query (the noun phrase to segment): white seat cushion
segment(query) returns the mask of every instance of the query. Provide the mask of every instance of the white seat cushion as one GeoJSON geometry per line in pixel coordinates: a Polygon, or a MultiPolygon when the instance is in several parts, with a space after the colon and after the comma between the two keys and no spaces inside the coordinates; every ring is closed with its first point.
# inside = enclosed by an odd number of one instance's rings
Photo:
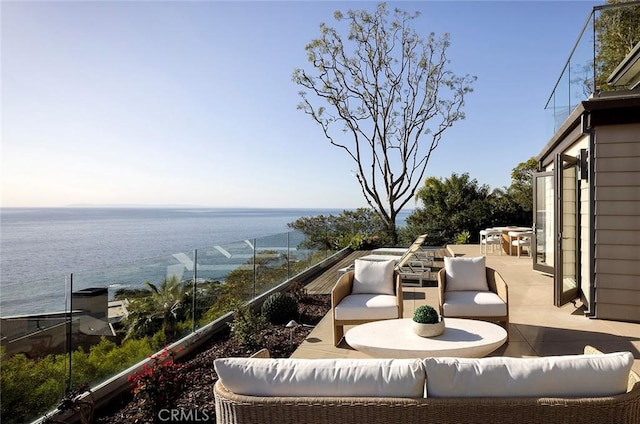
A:
{"type": "Polygon", "coordinates": [[[372,261],[356,259],[355,264],[354,277],[352,289],[352,294],[380,294],[395,295],[394,282],[394,272],[395,260],[372,261]]]}
{"type": "Polygon", "coordinates": [[[358,294],[353,294],[345,297],[340,302],[334,309],[336,319],[341,320],[360,320],[383,319],[389,319],[398,318],[398,308],[396,296],[388,295],[358,294]]]}
{"type": "Polygon", "coordinates": [[[507,306],[497,294],[489,291],[456,291],[454,292],[446,292],[444,297],[443,306],[443,310],[444,316],[452,317],[461,316],[506,316],[507,312],[507,306]]]}
{"type": "Polygon", "coordinates": [[[488,291],[488,286],[486,276],[486,271],[485,256],[468,258],[462,257],[444,257],[445,270],[446,274],[446,291],[463,291],[467,290],[474,291],[488,291]]]}
{"type": "Polygon", "coordinates": [[[617,395],[627,392],[628,378],[634,359],[630,352],[618,352],[599,355],[571,355],[536,358],[511,358],[507,357],[471,358],[428,358],[424,360],[427,377],[427,397],[595,397],[617,395]]]}
{"type": "Polygon", "coordinates": [[[406,397],[419,398],[423,397],[425,382],[425,372],[421,359],[298,359],[284,358],[274,359],[252,358],[219,358],[214,361],[214,366],[220,380],[227,389],[237,394],[256,396],[369,397],[406,397]]]}

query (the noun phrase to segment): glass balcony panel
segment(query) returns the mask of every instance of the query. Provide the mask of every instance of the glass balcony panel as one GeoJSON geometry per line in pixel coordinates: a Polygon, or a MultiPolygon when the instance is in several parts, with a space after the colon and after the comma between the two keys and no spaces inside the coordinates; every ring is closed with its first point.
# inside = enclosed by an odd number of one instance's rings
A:
{"type": "Polygon", "coordinates": [[[637,80],[632,78],[621,78],[613,82],[608,79],[624,59],[635,48],[639,48],[637,38],[640,30],[637,18],[640,14],[640,4],[615,3],[595,7],[587,19],[569,56],[564,65],[545,107],[549,114],[553,132],[550,136],[559,129],[574,109],[583,101],[593,96],[603,96],[610,92],[634,89],[637,80]],[[635,45],[628,40],[635,40],[635,45]]]}
{"type": "Polygon", "coordinates": [[[70,316],[68,312],[68,277],[62,276],[32,281],[3,281],[0,308],[2,315],[0,326],[1,330],[2,362],[2,399],[3,407],[11,411],[11,416],[16,418],[16,422],[30,422],[50,410],[54,409],[65,394],[68,387],[69,373],[69,330],[70,316]],[[48,389],[38,392],[37,407],[32,403],[25,402],[18,396],[27,388],[37,389],[44,386],[48,389]]]}

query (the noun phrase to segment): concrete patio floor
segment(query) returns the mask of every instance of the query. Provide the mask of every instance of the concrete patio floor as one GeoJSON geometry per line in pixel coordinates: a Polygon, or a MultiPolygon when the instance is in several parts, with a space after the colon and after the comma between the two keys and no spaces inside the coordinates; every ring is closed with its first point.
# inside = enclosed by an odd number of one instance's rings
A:
{"type": "MultiPolygon", "coordinates": [[[[520,257],[495,254],[490,252],[487,256],[487,265],[497,270],[507,282],[509,289],[510,334],[508,342],[489,356],[534,357],[582,353],[585,345],[591,345],[604,352],[631,351],[635,358],[633,369],[640,374],[640,323],[621,322],[588,318],[584,316],[581,302],[570,303],[560,308],[553,306],[553,277],[536,272],[532,268],[532,260],[526,256],[520,257]]],[[[300,358],[364,358],[366,355],[353,349],[343,340],[337,348],[333,346],[331,314],[327,314],[291,357],[300,358]]],[[[437,307],[438,299],[437,288],[423,288],[405,287],[403,291],[404,301],[404,316],[410,318],[418,305],[427,304],[437,307]]],[[[481,251],[478,245],[454,245],[448,247],[452,255],[479,256],[481,251]]]]}

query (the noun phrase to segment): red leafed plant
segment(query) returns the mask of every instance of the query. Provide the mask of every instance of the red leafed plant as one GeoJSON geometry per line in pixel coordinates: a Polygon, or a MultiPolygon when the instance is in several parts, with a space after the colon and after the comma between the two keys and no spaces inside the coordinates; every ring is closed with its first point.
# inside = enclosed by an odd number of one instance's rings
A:
{"type": "Polygon", "coordinates": [[[144,365],[139,372],[130,375],[128,379],[134,398],[150,417],[157,417],[159,410],[171,408],[184,389],[189,385],[189,381],[188,365],[174,361],[175,352],[164,349],[151,357],[152,361],[144,365]]]}

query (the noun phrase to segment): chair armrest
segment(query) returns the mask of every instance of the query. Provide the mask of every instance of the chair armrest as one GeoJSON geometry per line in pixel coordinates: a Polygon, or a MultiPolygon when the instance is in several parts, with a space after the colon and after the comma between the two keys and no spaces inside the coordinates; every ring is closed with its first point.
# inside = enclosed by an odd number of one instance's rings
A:
{"type": "Polygon", "coordinates": [[[398,309],[399,314],[399,318],[403,318],[403,305],[404,307],[403,296],[402,279],[399,272],[394,272],[395,284],[396,301],[398,309]]]}
{"type": "Polygon", "coordinates": [[[352,290],[354,275],[354,271],[349,271],[343,274],[338,280],[331,292],[331,296],[332,308],[339,304],[342,299],[351,294],[352,290]]]}
{"type": "Polygon", "coordinates": [[[495,270],[491,268],[487,267],[486,269],[487,281],[489,290],[495,293],[508,305],[508,287],[506,283],[499,273],[495,270]]]}
{"type": "Polygon", "coordinates": [[[444,295],[446,284],[446,272],[445,268],[441,268],[437,275],[439,301],[439,303],[440,314],[442,315],[443,311],[442,307],[444,302],[444,295]]]}

